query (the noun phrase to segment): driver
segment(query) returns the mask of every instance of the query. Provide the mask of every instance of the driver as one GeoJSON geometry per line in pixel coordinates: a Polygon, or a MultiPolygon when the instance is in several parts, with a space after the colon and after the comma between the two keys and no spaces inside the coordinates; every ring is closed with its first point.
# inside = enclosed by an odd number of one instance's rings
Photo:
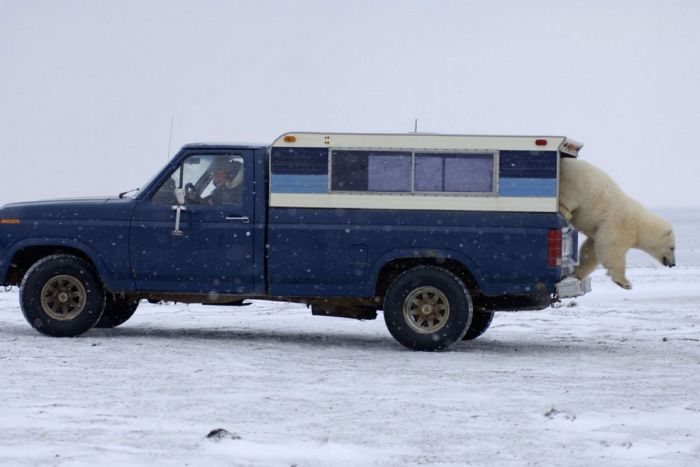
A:
{"type": "Polygon", "coordinates": [[[240,179],[242,176],[242,170],[239,170],[235,178],[229,168],[219,168],[213,171],[212,177],[212,181],[215,187],[209,196],[203,197],[201,200],[203,204],[213,205],[234,204],[241,204],[242,184],[240,179]]]}

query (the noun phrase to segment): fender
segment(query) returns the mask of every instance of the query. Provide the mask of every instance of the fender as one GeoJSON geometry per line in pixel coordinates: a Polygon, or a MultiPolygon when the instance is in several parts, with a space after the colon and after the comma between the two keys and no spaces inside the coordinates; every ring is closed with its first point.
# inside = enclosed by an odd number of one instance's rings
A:
{"type": "Polygon", "coordinates": [[[439,248],[410,248],[402,249],[390,250],[384,253],[372,262],[370,273],[371,275],[371,283],[373,287],[377,286],[380,270],[387,264],[392,261],[400,259],[416,259],[420,258],[433,259],[450,259],[458,262],[464,265],[472,275],[480,289],[484,279],[483,274],[474,261],[467,255],[461,252],[449,249],[439,248]]]}
{"type": "Polygon", "coordinates": [[[127,280],[116,278],[113,273],[94,249],[84,242],[70,238],[37,237],[20,241],[12,245],[6,253],[4,260],[0,265],[0,278],[5,278],[12,258],[22,249],[30,247],[68,247],[78,250],[87,256],[96,268],[100,279],[107,289],[114,291],[131,291],[136,289],[132,278],[127,280]]]}

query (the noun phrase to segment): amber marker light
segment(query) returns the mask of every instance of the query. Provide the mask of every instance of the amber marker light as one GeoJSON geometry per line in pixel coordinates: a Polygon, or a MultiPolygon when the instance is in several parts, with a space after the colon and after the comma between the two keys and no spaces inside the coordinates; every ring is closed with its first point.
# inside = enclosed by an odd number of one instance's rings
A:
{"type": "Polygon", "coordinates": [[[296,142],[296,136],[292,135],[285,135],[283,139],[285,143],[286,142],[288,143],[292,143],[296,142]]]}
{"type": "Polygon", "coordinates": [[[20,219],[0,219],[0,224],[20,224],[20,219]]]}

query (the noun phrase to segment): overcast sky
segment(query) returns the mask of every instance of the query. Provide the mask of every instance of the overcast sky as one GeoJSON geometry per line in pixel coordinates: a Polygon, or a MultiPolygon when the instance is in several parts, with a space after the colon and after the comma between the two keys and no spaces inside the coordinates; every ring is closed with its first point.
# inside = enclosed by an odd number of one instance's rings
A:
{"type": "Polygon", "coordinates": [[[142,185],[184,143],[206,141],[258,142],[267,144],[285,131],[410,132],[417,117],[420,131],[471,134],[562,134],[586,143],[580,155],[610,173],[627,193],[650,207],[699,207],[700,199],[700,2],[696,1],[285,1],[0,1],[0,202],[71,196],[112,194],[142,185]],[[175,117],[171,153],[167,154],[171,118],[175,117]]]}

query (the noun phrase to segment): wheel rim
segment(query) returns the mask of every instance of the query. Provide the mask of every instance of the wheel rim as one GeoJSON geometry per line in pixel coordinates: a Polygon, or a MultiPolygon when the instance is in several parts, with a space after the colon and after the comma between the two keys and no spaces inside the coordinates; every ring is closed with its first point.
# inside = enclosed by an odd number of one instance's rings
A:
{"type": "Polygon", "coordinates": [[[413,330],[423,334],[429,334],[438,331],[444,327],[448,320],[450,315],[450,307],[449,302],[444,293],[435,287],[426,286],[422,286],[415,289],[409,294],[404,302],[403,311],[404,319],[413,330]]]}
{"type": "Polygon", "coordinates": [[[47,281],[41,291],[41,305],[43,310],[47,315],[56,320],[65,321],[73,319],[82,313],[85,307],[87,296],[86,290],[82,283],[77,278],[67,275],[58,275],[47,281]]]}

